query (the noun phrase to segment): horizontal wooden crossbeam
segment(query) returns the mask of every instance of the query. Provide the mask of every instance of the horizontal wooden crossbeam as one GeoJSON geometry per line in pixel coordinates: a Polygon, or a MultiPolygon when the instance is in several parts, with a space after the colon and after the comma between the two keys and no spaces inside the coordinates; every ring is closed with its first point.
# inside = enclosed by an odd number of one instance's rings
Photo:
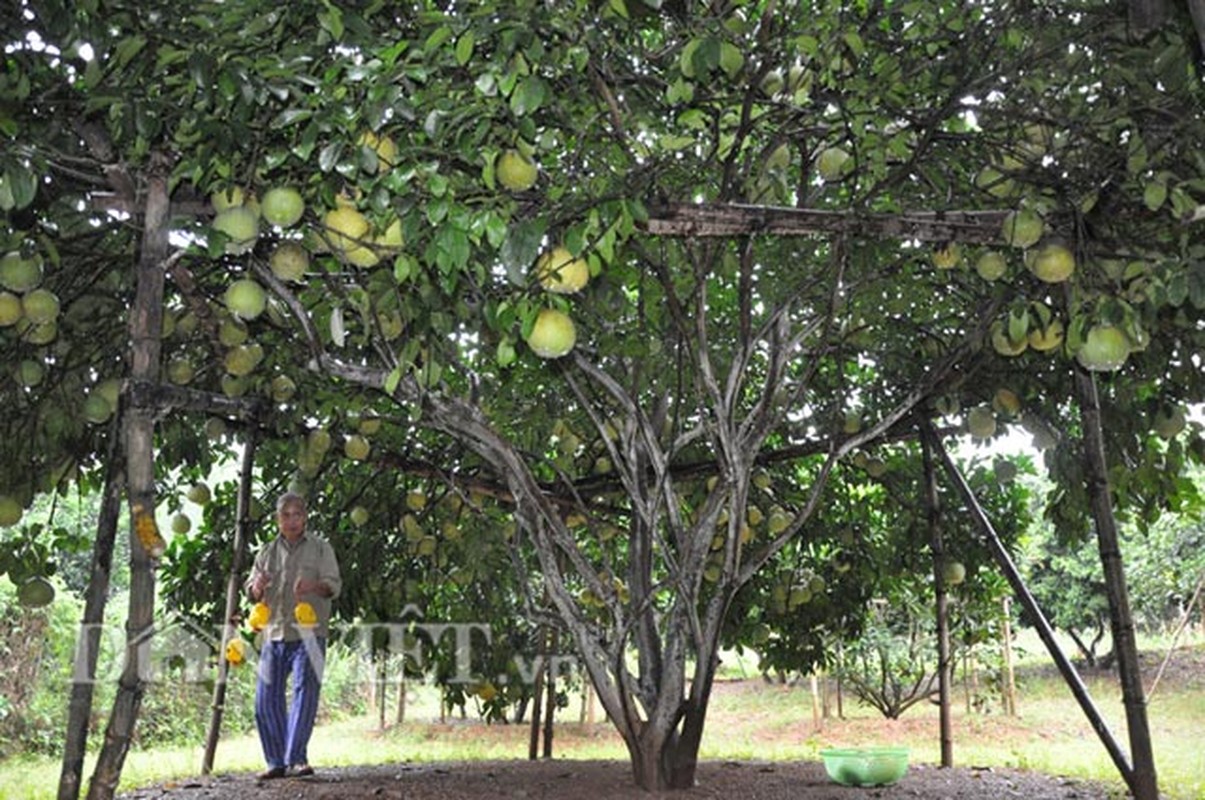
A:
{"type": "Polygon", "coordinates": [[[1001,227],[1008,210],[972,211],[928,211],[888,214],[737,204],[702,204],[670,203],[651,209],[645,228],[651,234],[670,237],[727,237],[757,235],[792,236],[844,234],[864,238],[889,238],[934,243],[957,242],[988,244],[1001,242],[1001,227]]]}

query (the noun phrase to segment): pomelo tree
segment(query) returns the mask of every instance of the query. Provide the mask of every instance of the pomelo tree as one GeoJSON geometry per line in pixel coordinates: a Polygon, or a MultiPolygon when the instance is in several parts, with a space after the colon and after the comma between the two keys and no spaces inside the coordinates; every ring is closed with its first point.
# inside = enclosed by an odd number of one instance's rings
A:
{"type": "MultiPolygon", "coordinates": [[[[1201,399],[1200,319],[1205,297],[1200,49],[1192,19],[1109,5],[963,4],[583,3],[551,12],[539,3],[372,5],[202,3],[181,9],[122,2],[75,4],[26,0],[14,9],[0,93],[0,196],[8,279],[4,363],[38,359],[45,373],[36,386],[7,384],[2,490],[21,510],[36,493],[103,473],[111,522],[125,487],[134,535],[131,631],[148,631],[156,556],[156,478],[182,467],[201,473],[230,442],[201,429],[203,417],[232,419],[261,438],[271,475],[321,496],[342,483],[336,468],[365,414],[384,419],[367,454],[485,508],[495,501],[517,524],[504,551],[529,593],[529,612],[562,624],[630,753],[636,782],[647,790],[691,786],[724,624],[740,589],[787,547],[806,546],[835,466],[940,416],[953,423],[1010,391],[1005,412],[976,412],[972,434],[986,441],[1016,419],[1042,436],[1061,490],[1058,523],[1081,532],[1117,507],[1163,506],[1179,487],[1161,476],[1202,455],[1198,428],[1162,440],[1145,424],[1161,407],[1201,399]],[[273,253],[287,244],[305,249],[306,267],[274,268],[273,253]],[[559,247],[572,258],[550,281],[540,261],[559,247]],[[757,492],[779,499],[773,532],[757,492]]],[[[113,793],[142,691],[134,649],[90,793],[113,793]]],[[[441,534],[414,528],[426,506],[385,521],[393,545],[438,558],[441,534]]],[[[1135,794],[1154,797],[1152,759],[1139,752],[1135,794]]],[[[1132,731],[1145,729],[1140,694],[1126,693],[1132,731]]],[[[1123,582],[1114,574],[1116,625],[1128,625],[1123,582]]],[[[1104,538],[1105,567],[1120,567],[1104,538]]],[[[378,571],[379,558],[349,568],[378,571]]]]}

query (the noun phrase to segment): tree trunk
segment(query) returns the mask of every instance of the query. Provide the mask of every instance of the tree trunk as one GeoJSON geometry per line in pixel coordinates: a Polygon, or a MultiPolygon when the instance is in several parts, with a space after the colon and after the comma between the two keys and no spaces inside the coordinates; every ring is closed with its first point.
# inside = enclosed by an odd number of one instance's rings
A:
{"type": "Polygon", "coordinates": [[[1132,777],[1129,787],[1136,800],[1158,800],[1157,779],[1133,619],[1108,480],[1099,398],[1093,374],[1077,368],[1076,383],[1083,424],[1083,466],[1088,488],[1110,609],[1114,652],[1117,658],[1131,751],[1132,777]]]}
{"type": "MultiPolygon", "coordinates": [[[[163,542],[155,522],[154,430],[156,409],[138,405],[129,408],[125,424],[127,468],[131,524],[131,577],[125,660],[104,741],[89,787],[88,800],[108,800],[115,795],[145,690],[154,618],[154,561],[162,552],[163,542]]],[[[143,238],[138,262],[136,295],[129,322],[131,345],[130,380],[153,383],[159,379],[164,281],[169,249],[168,226],[169,197],[167,181],[170,160],[162,153],[153,153],[147,179],[143,238]]]]}
{"type": "Polygon", "coordinates": [[[99,653],[106,600],[112,572],[112,561],[124,490],[124,444],[121,437],[125,406],[123,398],[112,425],[106,467],[105,487],[99,516],[84,610],[73,668],[67,726],[57,800],[77,800],[80,793],[93,700],[93,690],[99,653]]]}
{"type": "Polygon", "coordinates": [[[236,510],[236,524],[231,567],[227,583],[223,631],[218,663],[218,674],[214,689],[211,717],[207,733],[201,771],[205,776],[212,771],[223,715],[228,682],[229,664],[223,656],[225,643],[240,635],[236,624],[237,614],[241,599],[242,570],[251,522],[250,514],[256,445],[256,428],[249,425],[242,460],[236,510]]]}

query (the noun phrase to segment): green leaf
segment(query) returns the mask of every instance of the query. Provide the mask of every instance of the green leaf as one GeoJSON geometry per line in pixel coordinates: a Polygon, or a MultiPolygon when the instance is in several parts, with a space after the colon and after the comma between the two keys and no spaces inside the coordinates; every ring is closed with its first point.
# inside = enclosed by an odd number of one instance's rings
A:
{"type": "Polygon", "coordinates": [[[120,41],[115,49],[114,55],[116,63],[118,67],[124,67],[140,53],[146,45],[146,41],[145,37],[139,36],[133,36],[120,41]]]}
{"type": "Polygon", "coordinates": [[[741,50],[734,45],[728,42],[724,42],[721,46],[720,53],[720,66],[729,78],[734,78],[739,74],[744,64],[744,55],[741,50]]]}
{"type": "Polygon", "coordinates": [[[457,63],[461,66],[466,65],[471,59],[475,44],[474,33],[470,30],[463,33],[457,42],[455,52],[455,56],[457,63]]]}
{"type": "Polygon", "coordinates": [[[384,384],[384,390],[387,394],[391,395],[395,392],[402,377],[402,367],[398,366],[391,371],[386,378],[384,384]]]}
{"type": "Polygon", "coordinates": [[[1161,180],[1155,180],[1146,184],[1143,197],[1144,203],[1149,210],[1155,211],[1162,207],[1167,197],[1168,191],[1166,183],[1161,180]]]}
{"type": "Polygon", "coordinates": [[[547,87],[544,81],[538,77],[530,77],[520,81],[510,99],[510,108],[518,116],[528,115],[539,109],[547,96],[547,87]]]}
{"type": "Polygon", "coordinates": [[[630,17],[626,3],[622,0],[609,0],[609,6],[616,14],[625,19],[629,19],[630,17]]]}
{"type": "Polygon", "coordinates": [[[526,285],[528,270],[538,255],[548,225],[542,218],[522,222],[511,227],[500,253],[508,278],[512,283],[518,286],[526,285]]]}
{"type": "Polygon", "coordinates": [[[10,165],[6,171],[7,179],[14,204],[16,208],[24,208],[32,202],[37,192],[37,177],[32,171],[17,165],[10,165]]]}
{"type": "Polygon", "coordinates": [[[320,150],[319,155],[319,166],[321,171],[326,172],[332,171],[338,163],[342,154],[343,146],[342,142],[332,142],[320,150]]]}
{"type": "Polygon", "coordinates": [[[287,109],[277,114],[272,121],[271,126],[275,129],[279,129],[288,127],[309,119],[313,117],[313,112],[308,109],[287,109]]]}
{"type": "Polygon", "coordinates": [[[328,2],[324,11],[318,13],[318,21],[321,27],[330,34],[333,39],[338,40],[342,38],[344,30],[343,14],[341,10],[328,2]]]}
{"type": "Polygon", "coordinates": [[[454,33],[450,26],[445,25],[438,28],[430,34],[424,44],[424,49],[429,52],[440,48],[443,44],[451,39],[454,33]]]}

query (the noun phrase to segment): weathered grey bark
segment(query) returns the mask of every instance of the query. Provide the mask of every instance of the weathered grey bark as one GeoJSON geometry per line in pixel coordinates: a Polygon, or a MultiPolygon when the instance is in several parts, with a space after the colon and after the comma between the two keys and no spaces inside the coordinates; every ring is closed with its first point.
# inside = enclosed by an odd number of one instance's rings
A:
{"type": "MultiPolygon", "coordinates": [[[[234,540],[232,544],[232,562],[226,590],[222,644],[239,635],[236,619],[241,597],[242,573],[250,533],[252,489],[258,428],[251,424],[246,435],[240,469],[240,477],[236,506],[236,523],[234,540]]],[[[201,769],[202,774],[209,774],[212,770],[223,717],[229,672],[229,664],[224,657],[219,657],[217,678],[214,689],[211,718],[209,723],[201,769]]]]}
{"type": "Polygon", "coordinates": [[[1031,593],[971,488],[948,453],[931,430],[922,429],[922,435],[929,440],[934,453],[939,455],[948,478],[962,498],[965,506],[980,534],[1025,610],[1030,616],[1035,628],[1076,700],[1103,744],[1127,786],[1132,782],[1133,771],[1124,752],[1094,703],[1085,685],[1072,664],[1058,644],[1054,630],[1031,593]]]}
{"type": "MultiPolygon", "coordinates": [[[[948,596],[944,572],[946,557],[941,522],[941,510],[936,473],[930,441],[931,437],[922,437],[922,457],[925,482],[925,505],[930,530],[931,552],[933,561],[938,649],[939,728],[941,756],[941,765],[948,768],[954,766],[951,708],[951,695],[952,665],[949,629],[948,596]]],[[[922,423],[932,434],[932,424],[926,420],[922,423]]]]}
{"type": "Polygon", "coordinates": [[[911,239],[932,243],[958,242],[982,244],[997,244],[1006,211],[907,212],[896,214],[877,214],[815,209],[737,204],[704,204],[668,203],[651,209],[646,228],[650,234],[677,237],[731,237],[749,235],[849,235],[862,237],[911,239]]]}
{"type": "Polygon", "coordinates": [[[1111,627],[1129,735],[1133,773],[1128,785],[1136,800],[1158,800],[1157,777],[1141,673],[1135,629],[1119,542],[1119,537],[1108,476],[1099,398],[1093,373],[1076,368],[1076,387],[1082,422],[1083,465],[1110,609],[1111,627]]]}
{"type": "Polygon", "coordinates": [[[124,490],[124,443],[121,436],[125,402],[123,398],[111,424],[102,502],[99,515],[84,609],[76,648],[58,793],[58,800],[77,800],[80,794],[92,706],[106,601],[112,573],[113,555],[124,490]]]}
{"type": "MultiPolygon", "coordinates": [[[[155,501],[154,448],[155,409],[130,405],[125,422],[126,464],[131,522],[131,578],[125,659],[103,744],[89,787],[88,800],[110,800],[115,794],[145,691],[154,613],[154,555],[147,550],[137,532],[149,523],[153,525],[155,501]]],[[[163,153],[153,153],[147,175],[143,238],[137,266],[137,288],[129,323],[131,345],[130,380],[156,383],[159,376],[164,280],[169,250],[169,193],[168,188],[169,158],[163,153]]]]}

